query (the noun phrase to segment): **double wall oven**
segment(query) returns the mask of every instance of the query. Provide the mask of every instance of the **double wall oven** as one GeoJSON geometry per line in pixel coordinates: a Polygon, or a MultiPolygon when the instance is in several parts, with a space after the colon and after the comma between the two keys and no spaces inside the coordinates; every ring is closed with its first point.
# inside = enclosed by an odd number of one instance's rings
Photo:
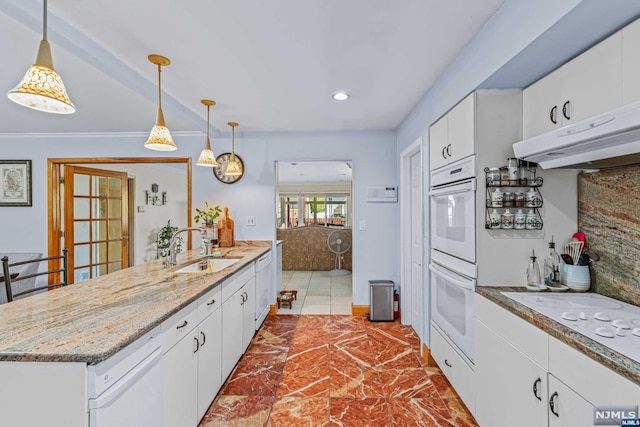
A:
{"type": "Polygon", "coordinates": [[[452,346],[469,365],[473,368],[474,334],[474,295],[477,275],[476,254],[476,156],[471,156],[431,172],[430,204],[431,260],[429,267],[431,278],[431,301],[432,325],[452,346]]]}

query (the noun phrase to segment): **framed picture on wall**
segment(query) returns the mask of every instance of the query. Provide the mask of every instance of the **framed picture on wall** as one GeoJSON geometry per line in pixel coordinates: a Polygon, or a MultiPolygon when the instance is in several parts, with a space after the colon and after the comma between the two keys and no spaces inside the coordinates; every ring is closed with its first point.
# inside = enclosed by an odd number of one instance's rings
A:
{"type": "Polygon", "coordinates": [[[31,187],[32,181],[31,164],[31,160],[0,160],[0,206],[32,206],[32,192],[31,187]]]}

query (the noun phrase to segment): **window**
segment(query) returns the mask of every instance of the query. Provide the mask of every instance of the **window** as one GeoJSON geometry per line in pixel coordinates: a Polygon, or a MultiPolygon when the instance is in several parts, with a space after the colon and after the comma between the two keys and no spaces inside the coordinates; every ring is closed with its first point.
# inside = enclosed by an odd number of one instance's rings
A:
{"type": "Polygon", "coordinates": [[[349,198],[349,194],[328,194],[308,193],[286,194],[280,193],[278,202],[277,223],[278,228],[289,228],[304,225],[324,225],[343,226],[348,225],[349,198]]]}

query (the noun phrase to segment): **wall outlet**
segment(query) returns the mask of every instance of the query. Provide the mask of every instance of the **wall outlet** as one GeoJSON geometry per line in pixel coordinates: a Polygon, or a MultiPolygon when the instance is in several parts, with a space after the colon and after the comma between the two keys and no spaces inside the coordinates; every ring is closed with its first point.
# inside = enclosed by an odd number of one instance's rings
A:
{"type": "Polygon", "coordinates": [[[256,217],[254,216],[246,216],[246,226],[256,226],[256,217]]]}
{"type": "Polygon", "coordinates": [[[359,223],[359,230],[362,231],[366,231],[366,220],[360,220],[359,223]]]}

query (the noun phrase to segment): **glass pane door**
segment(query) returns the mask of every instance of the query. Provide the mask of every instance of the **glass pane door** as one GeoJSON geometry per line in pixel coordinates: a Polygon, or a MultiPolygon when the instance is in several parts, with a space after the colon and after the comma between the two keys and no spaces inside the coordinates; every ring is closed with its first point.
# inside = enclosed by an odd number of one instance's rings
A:
{"type": "Polygon", "coordinates": [[[76,283],[128,267],[128,196],[127,173],[74,166],[65,166],[64,190],[65,222],[64,229],[65,245],[69,250],[69,283],[76,283]]]}

